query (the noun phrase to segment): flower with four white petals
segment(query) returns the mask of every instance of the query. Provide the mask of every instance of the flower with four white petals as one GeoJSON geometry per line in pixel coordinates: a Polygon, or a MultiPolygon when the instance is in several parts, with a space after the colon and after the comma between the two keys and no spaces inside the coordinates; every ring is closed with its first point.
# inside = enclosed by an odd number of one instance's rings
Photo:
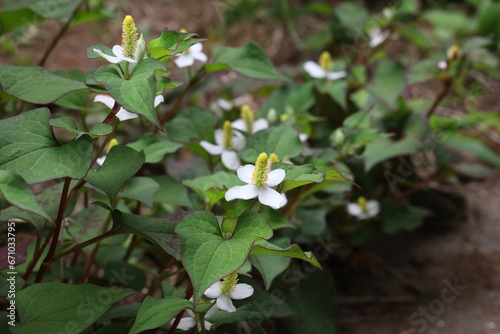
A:
{"type": "Polygon", "coordinates": [[[223,129],[217,129],[215,132],[215,140],[216,144],[213,144],[206,141],[201,141],[200,144],[210,155],[221,155],[222,162],[225,167],[231,170],[236,170],[241,164],[236,151],[243,149],[246,143],[245,137],[240,132],[234,132],[230,122],[226,121],[223,129]]]}
{"type": "Polygon", "coordinates": [[[348,213],[355,217],[359,220],[367,219],[376,216],[380,211],[380,206],[377,200],[371,200],[367,201],[364,197],[359,197],[356,203],[348,203],[347,208],[348,213]]]}
{"type": "Polygon", "coordinates": [[[234,121],[231,124],[233,128],[248,133],[253,134],[261,130],[269,128],[269,123],[267,119],[261,118],[255,120],[254,113],[249,106],[245,104],[241,108],[241,118],[234,121]]]}
{"type": "Polygon", "coordinates": [[[232,302],[232,299],[239,300],[247,298],[251,296],[254,291],[253,287],[248,284],[242,283],[238,284],[237,273],[233,273],[223,278],[217,282],[211,285],[204,293],[208,298],[216,298],[216,304],[219,309],[229,312],[235,312],[236,309],[232,302]]]}
{"type": "Polygon", "coordinates": [[[122,36],[122,45],[116,45],[112,47],[112,52],[115,56],[108,55],[104,53],[100,50],[95,48],[92,50],[108,61],[112,63],[120,63],[121,61],[125,61],[131,63],[137,63],[137,59],[134,59],[134,55],[137,44],[137,30],[133,19],[129,14],[123,19],[122,36]]]}
{"type": "MultiPolygon", "coordinates": [[[[178,329],[182,330],[187,331],[196,326],[197,326],[199,333],[202,329],[200,315],[195,313],[192,310],[188,309],[185,311],[187,314],[187,316],[182,317],[177,327],[178,329]]],[[[217,305],[213,305],[204,316],[204,326],[206,330],[210,330],[210,329],[213,324],[208,321],[218,310],[217,305]]],[[[174,319],[169,323],[172,324],[176,320],[174,319]]]]}
{"type": "Polygon", "coordinates": [[[246,200],[254,198],[258,198],[259,202],[274,209],[278,209],[284,206],[287,202],[286,196],[271,188],[280,184],[284,179],[286,174],[285,170],[281,169],[269,170],[268,161],[268,157],[266,153],[261,153],[257,159],[255,166],[250,164],[237,168],[237,174],[239,179],[248,184],[245,185],[232,187],[225,193],[225,200],[230,201],[236,199],[241,199],[246,200]]]}
{"type": "Polygon", "coordinates": [[[207,56],[202,51],[203,47],[201,43],[193,45],[188,49],[177,55],[174,61],[176,65],[180,68],[191,66],[193,65],[195,60],[198,60],[204,63],[207,61],[207,56]]]}
{"type": "MultiPolygon", "coordinates": [[[[139,115],[128,111],[122,107],[121,107],[116,115],[117,118],[121,121],[137,118],[138,116],[139,115]]],[[[111,96],[107,95],[97,95],[94,100],[94,102],[100,102],[104,104],[109,108],[112,109],[114,105],[115,101],[111,96]]],[[[161,95],[156,95],[154,101],[154,107],[157,107],[160,103],[164,102],[164,97],[161,95]]]]}
{"type": "Polygon", "coordinates": [[[333,67],[333,61],[331,56],[328,51],[324,51],[320,56],[319,60],[319,64],[313,61],[306,61],[304,64],[304,69],[310,76],[314,78],[321,79],[325,78],[329,80],[336,80],[342,78],[346,76],[346,71],[332,71],[333,67]]]}

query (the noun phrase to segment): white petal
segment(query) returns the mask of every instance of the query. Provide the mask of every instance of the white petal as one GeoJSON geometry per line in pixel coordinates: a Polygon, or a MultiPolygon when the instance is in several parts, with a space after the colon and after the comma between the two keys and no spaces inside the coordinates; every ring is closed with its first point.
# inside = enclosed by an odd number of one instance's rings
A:
{"type": "Polygon", "coordinates": [[[235,129],[246,132],[248,132],[248,130],[245,121],[242,119],[237,119],[231,123],[231,126],[235,129]]]}
{"type": "Polygon", "coordinates": [[[253,124],[253,133],[255,133],[261,130],[269,128],[269,121],[263,118],[258,118],[253,124]]]}
{"type": "Polygon", "coordinates": [[[201,52],[203,48],[203,44],[202,43],[199,43],[192,45],[188,50],[188,52],[191,54],[195,53],[199,53],[201,52]]]}
{"type": "Polygon", "coordinates": [[[287,203],[287,198],[285,194],[281,194],[282,196],[282,201],[280,203],[280,207],[282,207],[286,205],[287,203]]]}
{"type": "Polygon", "coordinates": [[[202,52],[198,52],[196,53],[192,53],[192,57],[195,59],[200,61],[201,62],[205,63],[208,59],[206,55],[202,52]]]}
{"type": "Polygon", "coordinates": [[[309,136],[308,134],[304,133],[299,133],[299,140],[302,142],[304,142],[308,140],[309,136]]]}
{"type": "Polygon", "coordinates": [[[312,61],[306,61],[304,64],[304,69],[311,77],[316,78],[325,78],[326,74],[325,70],[318,64],[312,61]]]}
{"type": "Polygon", "coordinates": [[[437,65],[439,69],[444,70],[448,69],[447,68],[447,62],[445,61],[439,61],[437,65]]]}
{"type": "Polygon", "coordinates": [[[379,213],[380,209],[380,207],[378,201],[374,200],[369,200],[367,203],[368,214],[372,217],[377,215],[379,213]]]}
{"type": "Polygon", "coordinates": [[[112,49],[113,54],[115,54],[120,61],[122,61],[124,60],[131,63],[135,63],[138,62],[134,59],[129,57],[125,57],[123,54],[123,48],[119,45],[115,45],[112,49]]]}
{"type": "Polygon", "coordinates": [[[247,164],[247,165],[239,167],[237,171],[237,174],[240,180],[246,183],[250,184],[254,170],[255,166],[253,165],[247,164]]]}
{"type": "Polygon", "coordinates": [[[235,186],[231,188],[226,192],[225,197],[226,201],[230,201],[236,199],[241,199],[246,200],[254,198],[258,196],[259,192],[258,193],[258,188],[253,185],[245,185],[241,186],[235,186]]]}
{"type": "Polygon", "coordinates": [[[205,320],[204,321],[204,322],[206,330],[210,330],[213,324],[205,320]]]}
{"type": "Polygon", "coordinates": [[[217,129],[216,131],[215,129],[214,136],[215,142],[216,144],[221,146],[222,148],[223,140],[223,130],[221,129],[217,129]]]}
{"type": "Polygon", "coordinates": [[[329,72],[326,74],[326,78],[330,80],[336,80],[342,78],[346,76],[346,72],[344,71],[340,71],[336,72],[329,72]]]}
{"type": "Polygon", "coordinates": [[[134,113],[132,113],[128,111],[123,108],[120,108],[120,109],[116,115],[117,118],[121,121],[123,121],[136,118],[138,117],[138,115],[134,113]]]}
{"type": "Polygon", "coordinates": [[[156,95],[154,101],[154,107],[157,107],[160,103],[164,102],[164,98],[163,95],[156,95]]]}
{"type": "Polygon", "coordinates": [[[275,190],[268,187],[264,187],[264,188],[258,190],[258,200],[263,204],[269,206],[274,209],[278,209],[280,208],[282,203],[283,203],[283,198],[281,194],[275,190]]]}
{"type": "Polygon", "coordinates": [[[267,185],[268,187],[272,187],[276,186],[282,182],[285,177],[286,173],[285,170],[281,169],[275,169],[268,173],[268,178],[267,185]]]}
{"type": "Polygon", "coordinates": [[[189,54],[179,54],[174,61],[176,65],[180,68],[191,66],[192,66],[194,62],[194,58],[189,54]]]}
{"type": "Polygon", "coordinates": [[[229,297],[232,299],[239,300],[247,298],[251,296],[254,292],[254,290],[252,286],[248,284],[242,283],[238,284],[236,284],[235,290],[234,292],[230,292],[229,297]]]}
{"type": "Polygon", "coordinates": [[[228,110],[232,109],[233,105],[233,103],[232,102],[221,98],[216,101],[216,105],[217,105],[221,108],[228,110]]]}
{"type": "Polygon", "coordinates": [[[107,95],[98,95],[94,98],[94,102],[100,102],[104,104],[109,108],[113,108],[115,101],[111,96],[107,95]]]}
{"type": "Polygon", "coordinates": [[[221,158],[223,165],[227,168],[231,170],[237,170],[241,165],[240,161],[236,152],[235,151],[223,150],[221,154],[221,158]]]}
{"type": "Polygon", "coordinates": [[[205,319],[209,319],[214,315],[216,314],[219,309],[218,309],[217,305],[213,305],[208,311],[205,315],[205,319]]]}
{"type": "MultiPolygon", "coordinates": [[[[191,317],[182,317],[177,327],[178,329],[187,331],[194,327],[197,323],[195,319],[191,317]]],[[[173,323],[173,322],[174,321],[170,322],[173,323]]]]}
{"type": "Polygon", "coordinates": [[[104,58],[108,61],[112,63],[118,63],[123,60],[122,59],[117,57],[111,56],[103,53],[101,50],[97,49],[94,48],[93,51],[100,55],[100,56],[104,58]]]}
{"type": "Polygon", "coordinates": [[[231,140],[232,145],[233,149],[238,151],[243,149],[244,148],[246,144],[246,140],[243,134],[239,133],[240,132],[235,132],[234,135],[231,140]]]}
{"type": "Polygon", "coordinates": [[[348,203],[347,208],[348,213],[352,215],[357,217],[358,216],[361,214],[362,214],[362,210],[359,204],[355,203],[348,203]]]}
{"type": "Polygon", "coordinates": [[[214,155],[220,155],[223,151],[222,147],[219,145],[215,145],[206,141],[200,141],[200,144],[209,154],[214,155]]]}
{"type": "Polygon", "coordinates": [[[221,296],[222,294],[221,286],[221,282],[219,281],[217,281],[208,288],[207,289],[204,293],[208,298],[217,298],[221,296]]]}
{"type": "Polygon", "coordinates": [[[102,156],[102,157],[97,158],[96,162],[98,162],[96,163],[102,166],[103,165],[105,160],[106,160],[106,156],[102,156]]]}
{"type": "Polygon", "coordinates": [[[217,305],[219,308],[220,309],[229,312],[233,312],[237,311],[228,295],[222,295],[221,297],[217,298],[217,305]]]}

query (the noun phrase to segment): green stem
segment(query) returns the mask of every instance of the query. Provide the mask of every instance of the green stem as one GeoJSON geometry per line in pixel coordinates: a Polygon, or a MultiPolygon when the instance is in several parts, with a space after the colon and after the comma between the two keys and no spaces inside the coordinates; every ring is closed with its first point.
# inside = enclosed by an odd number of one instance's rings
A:
{"type": "Polygon", "coordinates": [[[35,283],[41,282],[46,271],[51,263],[58,245],[59,237],[66,207],[67,208],[69,187],[71,182],[71,178],[66,177],[64,183],[59,207],[57,217],[54,223],[52,237],[52,242],[49,249],[48,253],[44,259],[35,279],[35,283]]]}

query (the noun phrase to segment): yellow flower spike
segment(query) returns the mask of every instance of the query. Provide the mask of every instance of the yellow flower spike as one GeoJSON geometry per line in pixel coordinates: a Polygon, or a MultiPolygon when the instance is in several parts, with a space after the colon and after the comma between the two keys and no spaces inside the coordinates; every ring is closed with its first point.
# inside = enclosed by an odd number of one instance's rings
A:
{"type": "Polygon", "coordinates": [[[359,197],[357,201],[360,207],[362,212],[366,214],[368,211],[367,201],[365,197],[361,196],[362,197],[359,197]]]}
{"type": "Polygon", "coordinates": [[[111,148],[119,144],[117,140],[113,138],[108,144],[107,146],[106,153],[110,153],[108,152],[112,149],[111,148]]]}
{"type": "Polygon", "coordinates": [[[278,157],[275,153],[271,153],[269,157],[269,160],[270,164],[277,162],[279,162],[279,158],[278,157]]]}
{"type": "Polygon", "coordinates": [[[238,283],[238,274],[235,272],[221,279],[221,284],[220,288],[223,295],[228,295],[232,292],[235,292],[236,288],[236,284],[238,283]]]}
{"type": "Polygon", "coordinates": [[[460,51],[460,48],[456,45],[452,45],[447,51],[447,61],[449,62],[457,59],[460,51]]]}
{"type": "Polygon", "coordinates": [[[183,33],[188,33],[186,29],[181,29],[180,32],[183,33]]]}
{"type": "Polygon", "coordinates": [[[268,170],[268,155],[265,153],[261,153],[258,157],[256,161],[255,167],[251,178],[252,184],[256,186],[258,188],[262,188],[267,185],[269,168],[268,170]]]}
{"type": "Polygon", "coordinates": [[[282,114],[280,117],[281,122],[285,122],[291,118],[290,114],[282,114]]]}
{"type": "Polygon", "coordinates": [[[247,130],[248,133],[253,133],[253,124],[255,121],[255,119],[254,114],[249,105],[248,107],[246,104],[241,107],[241,118],[244,120],[247,130]]]}
{"type": "Polygon", "coordinates": [[[333,67],[334,63],[331,55],[328,51],[325,51],[320,55],[319,62],[320,67],[326,71],[330,71],[333,67]]]}
{"type": "Polygon", "coordinates": [[[128,14],[123,20],[122,35],[122,44],[123,52],[124,56],[132,58],[134,57],[138,38],[137,29],[134,22],[133,18],[128,14]]]}
{"type": "Polygon", "coordinates": [[[229,121],[225,121],[223,127],[223,141],[222,139],[223,145],[223,149],[226,150],[232,150],[232,139],[234,135],[234,131],[229,121]]]}

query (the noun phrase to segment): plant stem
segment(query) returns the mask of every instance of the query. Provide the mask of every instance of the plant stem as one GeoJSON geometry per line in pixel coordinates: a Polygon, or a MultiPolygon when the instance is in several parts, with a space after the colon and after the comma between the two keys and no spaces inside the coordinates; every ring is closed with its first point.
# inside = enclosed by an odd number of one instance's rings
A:
{"type": "Polygon", "coordinates": [[[33,258],[30,262],[25,272],[22,277],[25,281],[27,281],[39,260],[45,249],[52,237],[54,231],[55,230],[51,229],[44,242],[40,248],[37,248],[37,250],[33,258]]]}
{"type": "MultiPolygon", "coordinates": [[[[96,257],[98,251],[100,246],[100,240],[101,240],[116,233],[113,231],[107,231],[112,218],[111,212],[103,226],[102,234],[84,243],[92,244],[88,242],[92,240],[92,243],[96,243],[92,251],[89,256],[81,282],[83,285],[87,280],[88,276],[89,276],[96,257]]],[[[115,205],[113,205],[113,209],[117,205],[115,200],[115,205]]],[[[84,245],[83,247],[88,246],[84,245]]]]}
{"type": "MultiPolygon", "coordinates": [[[[173,334],[175,333],[177,328],[184,313],[184,310],[182,310],[176,317],[168,333],[169,334],[173,334]]],[[[186,292],[185,299],[189,300],[192,297],[193,293],[193,289],[192,285],[190,285],[186,292]]]]}
{"type": "Polygon", "coordinates": [[[426,118],[430,118],[435,111],[437,107],[448,93],[450,90],[452,86],[452,78],[449,77],[442,80],[442,87],[439,93],[436,97],[431,106],[428,110],[426,114],[426,118]]]}
{"type": "Polygon", "coordinates": [[[49,47],[47,48],[38,64],[38,66],[42,66],[43,67],[47,60],[49,56],[52,52],[62,37],[66,32],[70,26],[78,11],[82,2],[82,0],[75,8],[66,22],[61,28],[59,32],[56,36],[52,41],[49,47]]]}
{"type": "Polygon", "coordinates": [[[60,203],[56,220],[52,229],[52,242],[49,249],[48,253],[44,259],[38,272],[36,277],[35,282],[40,282],[43,278],[45,272],[49,267],[58,245],[59,237],[60,233],[65,210],[67,206],[68,200],[68,194],[69,188],[71,181],[71,177],[66,177],[64,182],[60,203]]]}

